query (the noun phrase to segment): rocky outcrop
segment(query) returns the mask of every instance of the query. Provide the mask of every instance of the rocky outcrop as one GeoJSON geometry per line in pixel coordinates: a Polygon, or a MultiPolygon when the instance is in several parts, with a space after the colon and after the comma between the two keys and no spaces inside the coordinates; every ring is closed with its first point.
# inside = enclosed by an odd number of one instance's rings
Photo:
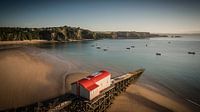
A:
{"type": "Polygon", "coordinates": [[[64,26],[62,27],[58,27],[40,28],[17,28],[1,27],[0,30],[0,41],[4,41],[21,40],[30,40],[35,39],[50,40],[63,41],[74,40],[91,39],[109,38],[111,38],[111,35],[103,34],[105,33],[99,33],[93,32],[89,30],[73,27],[64,26]]]}
{"type": "Polygon", "coordinates": [[[130,39],[135,39],[144,38],[157,37],[166,36],[164,35],[152,34],[149,32],[138,32],[132,31],[128,32],[124,31],[125,32],[120,31],[118,32],[112,32],[112,38],[117,39],[125,39],[123,38],[130,39]]]}

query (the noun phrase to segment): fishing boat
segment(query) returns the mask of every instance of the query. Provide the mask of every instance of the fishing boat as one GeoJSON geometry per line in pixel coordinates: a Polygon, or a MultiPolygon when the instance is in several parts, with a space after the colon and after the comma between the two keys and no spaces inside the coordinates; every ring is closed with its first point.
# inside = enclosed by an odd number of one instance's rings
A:
{"type": "Polygon", "coordinates": [[[189,50],[188,54],[192,54],[195,55],[197,53],[190,51],[189,50]]]}
{"type": "Polygon", "coordinates": [[[161,53],[157,52],[159,53],[156,53],[156,55],[161,56],[161,53]]]}

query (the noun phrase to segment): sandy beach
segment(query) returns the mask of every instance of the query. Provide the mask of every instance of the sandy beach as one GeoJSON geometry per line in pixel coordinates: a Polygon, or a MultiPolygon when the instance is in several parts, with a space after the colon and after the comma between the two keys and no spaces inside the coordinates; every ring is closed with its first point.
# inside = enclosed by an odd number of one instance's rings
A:
{"type": "MultiPolygon", "coordinates": [[[[86,71],[79,71],[80,67],[79,62],[74,61],[70,60],[63,60],[56,56],[45,52],[45,51],[38,48],[21,47],[23,48],[9,49],[0,51],[0,79],[1,83],[0,88],[0,110],[22,106],[45,100],[67,93],[71,91],[70,87],[71,83],[84,77],[90,74],[86,71]]],[[[191,112],[195,110],[190,108],[182,99],[161,94],[159,89],[155,90],[150,85],[146,86],[140,82],[139,83],[133,84],[128,87],[126,92],[123,93],[116,98],[111,106],[108,110],[108,112],[153,112],[157,111],[162,112],[172,112],[170,111],[179,112],[191,112]]]]}
{"type": "Polygon", "coordinates": [[[55,41],[41,40],[24,40],[22,41],[0,41],[0,45],[7,45],[20,44],[33,44],[46,43],[54,43],[59,41],[55,41]]]}
{"type": "Polygon", "coordinates": [[[132,84],[127,88],[126,92],[123,93],[117,97],[116,98],[113,103],[111,107],[111,108],[108,109],[108,112],[159,112],[191,112],[195,111],[194,108],[190,107],[182,100],[181,99],[163,95],[147,87],[143,86],[139,84],[132,84]]]}
{"type": "MultiPolygon", "coordinates": [[[[73,71],[78,71],[78,68],[76,68],[76,62],[70,60],[66,62],[67,61],[62,60],[57,57],[47,53],[45,51],[35,48],[27,48],[21,47],[23,48],[19,48],[4,50],[0,51],[0,82],[1,80],[0,89],[1,93],[0,94],[0,110],[9,108],[13,108],[30,104],[48,99],[64,94],[64,93],[69,90],[65,90],[65,76],[69,73],[73,71]]],[[[73,78],[75,81],[76,79],[73,78]]]]}

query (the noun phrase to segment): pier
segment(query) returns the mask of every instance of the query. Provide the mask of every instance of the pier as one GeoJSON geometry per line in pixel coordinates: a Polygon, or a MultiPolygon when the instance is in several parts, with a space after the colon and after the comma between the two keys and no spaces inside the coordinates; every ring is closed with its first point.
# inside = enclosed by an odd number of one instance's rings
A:
{"type": "Polygon", "coordinates": [[[28,106],[15,109],[8,110],[8,111],[12,111],[21,112],[21,111],[26,112],[50,112],[60,112],[58,111],[64,112],[62,111],[69,112],[105,112],[107,108],[109,108],[112,104],[114,99],[123,92],[125,92],[127,87],[131,84],[135,82],[140,76],[144,71],[144,69],[140,69],[138,70],[124,74],[120,76],[114,77],[111,79],[112,83],[111,86],[103,90],[100,95],[91,100],[86,99],[82,97],[77,96],[72,94],[65,95],[39,103],[33,104],[28,106]]]}

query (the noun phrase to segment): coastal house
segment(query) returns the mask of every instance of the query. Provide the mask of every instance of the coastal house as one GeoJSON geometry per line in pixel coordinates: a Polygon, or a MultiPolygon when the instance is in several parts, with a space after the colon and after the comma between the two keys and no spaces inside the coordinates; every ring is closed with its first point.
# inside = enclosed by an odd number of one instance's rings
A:
{"type": "Polygon", "coordinates": [[[78,96],[84,97],[85,98],[91,100],[99,95],[101,91],[107,88],[111,85],[111,74],[109,72],[102,70],[104,71],[100,71],[88,76],[87,77],[80,80],[71,84],[72,92],[74,94],[78,96]]]}

